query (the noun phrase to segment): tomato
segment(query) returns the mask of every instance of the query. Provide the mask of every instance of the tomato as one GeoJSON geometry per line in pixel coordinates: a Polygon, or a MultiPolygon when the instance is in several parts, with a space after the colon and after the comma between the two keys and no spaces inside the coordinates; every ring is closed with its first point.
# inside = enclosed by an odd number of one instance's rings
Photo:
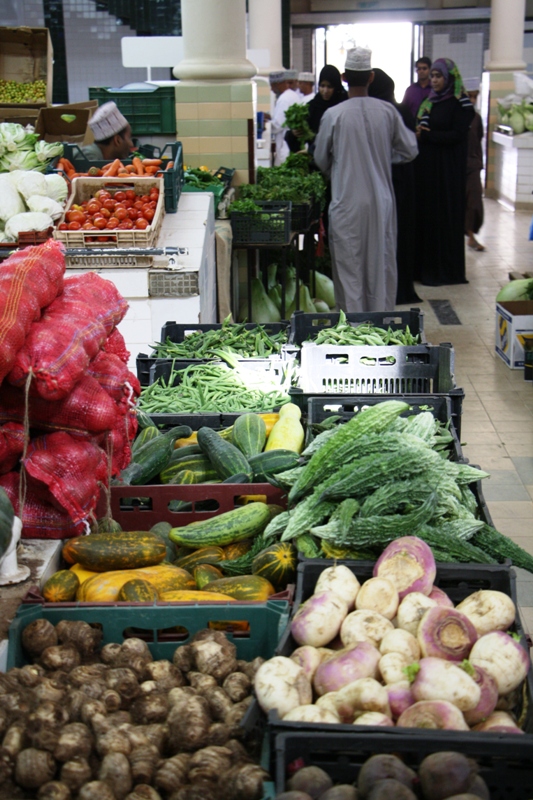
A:
{"type": "Polygon", "coordinates": [[[61,222],[58,226],[58,230],[68,230],[68,226],[66,222],[61,222]]]}
{"type": "Polygon", "coordinates": [[[149,222],[153,220],[155,213],[155,211],[151,208],[145,207],[143,211],[143,215],[145,219],[149,222]]]}
{"type": "Polygon", "coordinates": [[[109,219],[111,215],[111,214],[110,210],[104,207],[104,208],[101,209],[99,213],[107,219],[109,219]]]}
{"type": "Polygon", "coordinates": [[[125,208],[121,207],[117,207],[115,210],[114,215],[118,220],[123,220],[127,218],[128,218],[128,212],[125,208]]]}
{"type": "Polygon", "coordinates": [[[82,210],[75,210],[74,211],[70,211],[66,213],[66,220],[68,223],[72,222],[76,222],[83,223],[85,220],[85,216],[82,210]]]}
{"type": "Polygon", "coordinates": [[[126,200],[121,204],[127,209],[132,208],[133,206],[133,201],[131,200],[126,200]]]}
{"type": "Polygon", "coordinates": [[[107,191],[103,189],[102,190],[98,190],[95,194],[95,198],[102,201],[106,199],[111,197],[110,192],[107,191]]]}
{"type": "Polygon", "coordinates": [[[135,226],[136,228],[141,230],[145,230],[149,225],[148,221],[144,218],[143,217],[139,217],[135,222],[135,226]]]}
{"type": "Polygon", "coordinates": [[[97,229],[103,229],[106,227],[107,221],[103,216],[99,216],[94,218],[93,221],[94,224],[97,229]]]}
{"type": "Polygon", "coordinates": [[[68,230],[72,231],[76,231],[81,229],[81,225],[79,221],[70,221],[68,224],[68,230]]]}
{"type": "Polygon", "coordinates": [[[125,200],[126,198],[126,192],[122,191],[118,191],[114,194],[114,198],[116,202],[121,202],[125,200]]]}
{"type": "Polygon", "coordinates": [[[121,223],[121,227],[123,225],[125,229],[130,230],[134,228],[135,226],[133,220],[127,218],[121,223]]]}
{"type": "Polygon", "coordinates": [[[116,205],[115,200],[114,200],[110,198],[109,199],[105,199],[103,203],[103,207],[108,210],[113,211],[116,205]]]}
{"type": "Polygon", "coordinates": [[[73,204],[70,210],[73,211],[78,211],[82,210],[82,205],[77,204],[73,204]]]}
{"type": "Polygon", "coordinates": [[[85,230],[89,230],[93,228],[93,224],[90,222],[86,222],[82,225],[82,229],[85,230]]]}
{"type": "Polygon", "coordinates": [[[126,190],[125,195],[128,200],[133,201],[135,200],[137,196],[134,190],[130,189],[131,190],[126,190]]]}
{"type": "Polygon", "coordinates": [[[138,210],[134,208],[129,208],[127,214],[128,212],[128,216],[131,220],[135,220],[137,219],[139,215],[139,211],[138,210]]]}
{"type": "Polygon", "coordinates": [[[134,204],[133,207],[138,210],[141,211],[143,206],[143,202],[141,200],[137,200],[134,204]]]}
{"type": "Polygon", "coordinates": [[[101,210],[101,203],[97,200],[92,199],[94,200],[89,201],[86,207],[86,211],[91,214],[94,214],[101,210]]]}
{"type": "Polygon", "coordinates": [[[118,227],[119,223],[119,222],[115,217],[111,217],[107,222],[106,227],[108,229],[114,229],[118,227]]]}

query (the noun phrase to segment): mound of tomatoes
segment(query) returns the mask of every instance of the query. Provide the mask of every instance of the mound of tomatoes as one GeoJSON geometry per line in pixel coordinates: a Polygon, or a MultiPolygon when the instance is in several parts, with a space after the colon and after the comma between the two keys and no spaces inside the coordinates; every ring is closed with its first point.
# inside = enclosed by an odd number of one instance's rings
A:
{"type": "MultiPolygon", "coordinates": [[[[65,215],[65,220],[58,224],[58,230],[79,231],[145,230],[149,228],[154,217],[159,197],[159,190],[154,186],[147,194],[139,195],[132,189],[112,193],[104,189],[98,190],[92,198],[79,204],[73,204],[65,215]]],[[[95,237],[95,241],[103,241],[103,236],[95,237]]]]}

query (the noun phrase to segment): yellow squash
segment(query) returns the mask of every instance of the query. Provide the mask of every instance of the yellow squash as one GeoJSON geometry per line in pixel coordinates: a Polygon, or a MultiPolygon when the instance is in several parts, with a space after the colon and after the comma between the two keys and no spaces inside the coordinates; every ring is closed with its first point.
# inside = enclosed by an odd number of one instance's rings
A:
{"type": "Polygon", "coordinates": [[[301,454],[304,444],[304,431],[300,421],[301,415],[301,410],[295,404],[289,403],[281,407],[278,420],[273,427],[266,444],[265,451],[280,449],[290,450],[301,454]]]}

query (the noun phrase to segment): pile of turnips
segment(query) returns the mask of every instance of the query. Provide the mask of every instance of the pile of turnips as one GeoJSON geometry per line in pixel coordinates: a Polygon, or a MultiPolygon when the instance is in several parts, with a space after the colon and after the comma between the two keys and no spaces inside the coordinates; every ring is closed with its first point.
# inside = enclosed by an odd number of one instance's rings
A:
{"type": "Polygon", "coordinates": [[[254,685],[259,704],[266,713],[274,709],[284,721],[465,730],[523,733],[511,711],[517,704],[517,691],[526,677],[530,666],[529,656],[517,635],[508,632],[515,622],[516,608],[510,596],[495,590],[478,590],[454,607],[448,595],[433,585],[436,575],[435,561],[429,545],[415,537],[403,537],[392,542],[376,562],[372,577],[361,585],[351,569],[343,565],[328,566],[320,575],[313,595],[298,608],[291,624],[292,637],[299,646],[289,657],[277,656],[265,662],[256,673],[254,685]]]}
{"type": "Polygon", "coordinates": [[[489,790],[474,761],[459,753],[442,751],[427,756],[418,766],[418,774],[395,755],[377,754],[370,757],[361,767],[354,784],[334,784],[329,774],[317,766],[307,766],[297,770],[287,783],[287,791],[277,795],[276,800],[392,800],[417,800],[420,796],[425,800],[490,800],[489,790]]]}

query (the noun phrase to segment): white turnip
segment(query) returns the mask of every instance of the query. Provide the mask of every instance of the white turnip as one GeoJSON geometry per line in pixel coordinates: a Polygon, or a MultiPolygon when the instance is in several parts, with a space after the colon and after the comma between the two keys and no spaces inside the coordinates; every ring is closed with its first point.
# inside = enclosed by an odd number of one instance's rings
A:
{"type": "Polygon", "coordinates": [[[390,620],[392,620],[396,614],[399,603],[399,598],[398,593],[394,585],[388,579],[381,577],[375,577],[367,580],[361,587],[355,601],[355,607],[359,610],[371,610],[380,614],[390,620]]]}
{"type": "Polygon", "coordinates": [[[312,681],[315,672],[322,660],[322,655],[318,649],[309,645],[305,645],[298,648],[291,654],[290,658],[302,668],[307,678],[312,681]]]}
{"type": "Polygon", "coordinates": [[[406,630],[416,637],[419,623],[423,615],[428,609],[437,606],[436,602],[420,592],[412,592],[405,596],[400,603],[396,619],[398,628],[406,630]]]}
{"type": "Polygon", "coordinates": [[[331,592],[340,596],[347,605],[348,610],[352,610],[358,593],[360,589],[360,584],[357,578],[354,574],[347,566],[338,564],[323,570],[318,579],[315,588],[314,593],[331,592]]]}
{"type": "Polygon", "coordinates": [[[474,666],[478,666],[485,670],[495,681],[500,695],[506,695],[515,689],[526,677],[531,664],[528,653],[514,636],[502,631],[494,631],[479,638],[473,646],[468,659],[474,666]]]}
{"type": "Polygon", "coordinates": [[[329,692],[317,698],[315,705],[320,708],[326,709],[330,711],[337,716],[339,716],[336,705],[335,700],[337,692],[329,692]]]}
{"type": "Polygon", "coordinates": [[[396,723],[397,727],[412,727],[428,729],[463,730],[470,730],[461,711],[453,704],[447,701],[421,701],[415,703],[404,711],[400,716],[396,723]]]}
{"type": "Polygon", "coordinates": [[[280,716],[284,717],[292,708],[312,702],[312,687],[302,668],[291,659],[281,656],[276,656],[262,664],[257,671],[254,680],[254,687],[259,704],[265,713],[275,708],[280,716]]]}
{"type": "Polygon", "coordinates": [[[436,569],[435,560],[430,547],[422,539],[412,536],[398,538],[389,544],[378,559],[373,570],[373,575],[386,578],[395,586],[399,594],[400,601],[410,592],[422,592],[425,596],[429,594],[436,576],[436,569]]]}
{"type": "Polygon", "coordinates": [[[474,593],[458,604],[457,610],[464,614],[469,618],[476,629],[479,637],[487,633],[498,630],[506,631],[513,625],[516,615],[516,609],[513,601],[507,594],[494,590],[481,590],[474,593]]]}
{"type": "Polygon", "coordinates": [[[428,596],[437,603],[437,605],[451,608],[455,607],[453,602],[446,593],[436,586],[433,586],[428,596]]]}
{"type": "Polygon", "coordinates": [[[385,714],[378,712],[366,712],[360,716],[357,717],[353,724],[356,725],[361,725],[383,727],[394,727],[394,724],[391,718],[385,714]]]}
{"type": "Polygon", "coordinates": [[[389,704],[393,719],[398,719],[406,709],[415,703],[415,701],[410,687],[410,683],[407,679],[394,684],[389,684],[385,686],[388,696],[389,704]]]}
{"type": "Polygon", "coordinates": [[[479,685],[459,666],[455,663],[438,658],[429,657],[421,659],[417,666],[416,675],[411,685],[411,690],[416,701],[444,700],[454,704],[462,711],[470,710],[478,704],[481,694],[479,685]]]}
{"type": "Polygon", "coordinates": [[[436,606],[426,610],[420,621],[417,631],[417,638],[423,658],[430,656],[453,661],[460,661],[467,658],[473,645],[478,637],[476,629],[469,618],[456,609],[440,606],[436,606]]]}
{"type": "Polygon", "coordinates": [[[462,663],[462,667],[473,678],[480,688],[480,699],[475,707],[463,713],[465,718],[470,727],[480,723],[491,715],[495,708],[498,701],[498,691],[496,683],[492,677],[481,667],[473,665],[468,661],[462,663]]]}
{"type": "Polygon", "coordinates": [[[369,677],[357,680],[345,686],[335,693],[333,700],[339,715],[344,722],[351,722],[363,713],[370,711],[376,711],[391,716],[386,689],[375,679],[369,677]]]}
{"type": "Polygon", "coordinates": [[[319,666],[315,673],[313,684],[318,695],[337,691],[346,685],[361,678],[377,676],[377,666],[380,659],[380,653],[374,646],[367,642],[359,642],[354,646],[340,651],[319,666]]]}
{"type": "Polygon", "coordinates": [[[298,608],[291,624],[291,633],[298,644],[318,647],[328,644],[336,637],[346,616],[348,608],[348,603],[336,594],[332,592],[321,592],[313,595],[298,608]]]}
{"type": "Polygon", "coordinates": [[[338,714],[333,713],[330,709],[325,708],[312,704],[307,704],[295,707],[283,717],[283,721],[311,722],[316,723],[334,723],[338,724],[341,720],[338,714]]]}
{"type": "Polygon", "coordinates": [[[510,713],[503,711],[494,711],[487,719],[476,725],[473,729],[477,731],[486,732],[503,732],[521,734],[525,733],[519,727],[510,713]]]}
{"type": "Polygon", "coordinates": [[[381,641],[379,648],[382,655],[389,653],[399,653],[404,655],[410,662],[417,661],[420,657],[420,649],[416,636],[401,628],[396,628],[391,631],[387,632],[381,641]]]}
{"type": "Polygon", "coordinates": [[[341,626],[340,633],[341,639],[345,647],[351,646],[359,642],[366,641],[378,648],[382,639],[387,632],[393,630],[393,625],[391,621],[382,615],[374,611],[368,610],[357,610],[347,615],[341,626]]]}
{"type": "Polygon", "coordinates": [[[405,654],[390,652],[381,657],[378,667],[382,678],[385,684],[398,683],[406,678],[404,670],[413,662],[405,654]]]}

